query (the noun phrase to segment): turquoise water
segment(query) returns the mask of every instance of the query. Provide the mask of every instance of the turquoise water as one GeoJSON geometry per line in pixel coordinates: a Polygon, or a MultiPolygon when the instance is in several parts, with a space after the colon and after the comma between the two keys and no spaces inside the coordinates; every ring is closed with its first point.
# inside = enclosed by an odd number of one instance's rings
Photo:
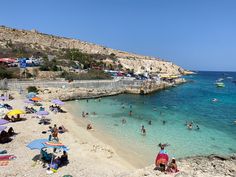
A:
{"type": "Polygon", "coordinates": [[[236,124],[233,123],[236,119],[236,86],[229,77],[236,79],[236,73],[206,72],[200,72],[196,75],[185,77],[192,82],[145,96],[126,94],[110,97],[102,98],[100,103],[98,99],[92,99],[87,102],[86,100],[67,102],[71,107],[72,113],[78,116],[84,111],[89,113],[88,118],[95,127],[96,131],[100,131],[113,139],[118,147],[130,151],[132,155],[142,159],[145,164],[153,163],[155,156],[159,149],[157,145],[160,143],[167,143],[171,145],[166,148],[171,157],[182,157],[198,155],[221,154],[225,155],[229,154],[236,153],[236,124]],[[214,84],[218,78],[224,78],[225,88],[217,88],[214,84]],[[192,130],[188,130],[186,126],[184,125],[186,121],[193,121],[194,125],[192,130]],[[146,136],[141,135],[140,130],[141,125],[144,125],[147,131],[146,136]],[[217,98],[219,102],[212,102],[212,98],[217,98]],[[196,124],[200,126],[200,130],[195,129],[196,124]],[[132,110],[132,116],[129,116],[129,110],[132,110]],[[122,119],[126,120],[126,124],[122,124],[122,119]],[[147,124],[149,120],[153,121],[151,125],[147,124]],[[96,115],[92,115],[92,112],[96,112],[96,115]]]}

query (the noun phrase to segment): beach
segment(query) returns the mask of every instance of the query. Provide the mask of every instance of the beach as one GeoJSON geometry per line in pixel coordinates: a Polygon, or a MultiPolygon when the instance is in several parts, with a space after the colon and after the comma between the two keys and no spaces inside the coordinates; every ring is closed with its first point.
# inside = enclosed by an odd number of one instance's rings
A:
{"type": "MultiPolygon", "coordinates": [[[[87,120],[83,120],[81,115],[75,116],[69,113],[59,113],[55,114],[51,112],[47,117],[52,120],[51,127],[56,123],[58,127],[62,125],[69,131],[59,135],[59,141],[69,147],[68,155],[69,159],[69,164],[60,168],[57,172],[50,176],[61,176],[69,174],[76,177],[83,176],[93,177],[120,176],[124,177],[155,176],[197,176],[201,177],[220,176],[236,176],[236,157],[231,157],[219,158],[214,156],[210,157],[195,157],[178,160],[177,161],[180,172],[175,174],[165,174],[155,170],[153,165],[144,168],[140,168],[129,162],[133,158],[128,156],[129,160],[125,159],[125,155],[120,156],[114,148],[107,144],[96,136],[96,126],[94,131],[90,131],[86,130],[87,120]]],[[[7,126],[13,128],[17,134],[14,138],[12,142],[5,144],[1,144],[1,149],[6,149],[8,153],[16,156],[16,160],[11,160],[8,166],[0,166],[0,176],[8,177],[13,176],[47,176],[46,169],[42,167],[41,161],[36,162],[31,159],[40,154],[39,150],[31,150],[25,146],[33,140],[41,138],[48,138],[49,133],[43,134],[40,132],[48,130],[48,125],[38,125],[39,119],[33,118],[31,114],[27,114],[23,116],[28,120],[7,124],[7,126]]],[[[6,102],[16,108],[22,109],[26,104],[24,103],[25,97],[24,95],[20,95],[16,92],[11,92],[11,94],[15,99],[6,102]]],[[[49,111],[48,107],[53,103],[42,101],[43,106],[49,111]]],[[[133,157],[134,163],[137,157],[133,157]]]]}

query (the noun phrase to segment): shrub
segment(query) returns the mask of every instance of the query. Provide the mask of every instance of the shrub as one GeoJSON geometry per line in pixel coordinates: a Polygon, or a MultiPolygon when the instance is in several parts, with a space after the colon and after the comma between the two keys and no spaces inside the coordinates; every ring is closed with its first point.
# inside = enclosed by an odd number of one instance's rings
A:
{"type": "Polygon", "coordinates": [[[38,91],[37,87],[34,86],[31,86],[27,87],[27,89],[28,93],[33,92],[38,93],[39,89],[38,91]]]}
{"type": "Polygon", "coordinates": [[[67,80],[91,80],[108,79],[112,79],[112,77],[108,74],[103,71],[99,70],[90,70],[86,73],[81,73],[77,74],[77,73],[68,72],[64,71],[61,75],[61,77],[66,79],[67,80]]]}
{"type": "Polygon", "coordinates": [[[12,78],[13,76],[13,75],[5,66],[1,65],[0,66],[0,79],[8,78],[12,78]]]}

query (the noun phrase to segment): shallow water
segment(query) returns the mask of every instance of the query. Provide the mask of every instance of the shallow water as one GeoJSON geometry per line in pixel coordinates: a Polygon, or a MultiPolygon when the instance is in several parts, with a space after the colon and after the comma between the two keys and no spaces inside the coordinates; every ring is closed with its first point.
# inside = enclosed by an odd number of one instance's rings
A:
{"type": "Polygon", "coordinates": [[[81,115],[83,111],[90,113],[88,118],[96,128],[113,139],[118,145],[128,151],[132,152],[131,154],[143,160],[146,165],[152,163],[159,149],[157,145],[160,143],[167,143],[171,145],[166,148],[171,157],[182,157],[198,155],[221,154],[226,155],[236,153],[236,124],[233,123],[236,119],[236,84],[232,83],[232,80],[225,78],[230,76],[236,78],[236,73],[206,72],[200,72],[196,75],[190,76],[186,78],[193,81],[186,84],[165,90],[147,96],[125,94],[121,95],[103,98],[100,101],[97,99],[74,101],[68,102],[73,115],[81,115]],[[214,84],[217,79],[224,77],[225,88],[216,88],[214,84]],[[186,121],[193,121],[194,125],[192,130],[188,130],[186,126],[184,125],[186,121]],[[141,125],[144,125],[147,131],[146,136],[141,135],[140,130],[141,125]],[[212,102],[212,98],[217,98],[219,102],[212,102]],[[127,120],[125,124],[120,121],[123,119],[127,120]],[[132,110],[132,116],[129,116],[129,110],[132,110]],[[199,125],[200,130],[196,130],[196,125],[199,125]],[[92,115],[92,112],[96,112],[96,115],[92,115]],[[147,123],[151,120],[152,124],[147,123]]]}

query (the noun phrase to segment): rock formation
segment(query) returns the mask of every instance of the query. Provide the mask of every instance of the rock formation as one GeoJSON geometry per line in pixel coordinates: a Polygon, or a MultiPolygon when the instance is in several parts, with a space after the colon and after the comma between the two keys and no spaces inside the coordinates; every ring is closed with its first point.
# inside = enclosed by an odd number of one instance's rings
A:
{"type": "Polygon", "coordinates": [[[159,73],[176,74],[184,74],[184,69],[170,62],[165,61],[158,58],[146,56],[139,55],[112,49],[103,46],[90,43],[74,39],[44,34],[40,33],[36,30],[26,31],[28,30],[19,30],[11,28],[8,28],[4,26],[0,26],[0,49],[6,49],[15,44],[21,44],[26,45],[33,50],[47,51],[51,54],[62,49],[79,49],[81,52],[91,54],[99,54],[107,56],[112,56],[115,58],[117,63],[122,64],[123,68],[132,70],[135,72],[142,73],[146,71],[149,72],[159,73]]]}

